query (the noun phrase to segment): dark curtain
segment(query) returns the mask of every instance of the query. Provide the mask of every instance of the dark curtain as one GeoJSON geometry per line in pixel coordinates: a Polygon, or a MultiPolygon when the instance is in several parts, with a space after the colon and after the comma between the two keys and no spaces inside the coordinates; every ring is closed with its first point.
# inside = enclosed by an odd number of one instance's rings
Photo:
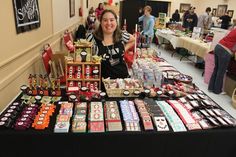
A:
{"type": "Polygon", "coordinates": [[[150,5],[152,8],[152,15],[155,15],[153,16],[158,17],[159,12],[166,13],[168,12],[168,4],[169,2],[156,1],[138,0],[126,0],[120,2],[120,23],[122,27],[125,18],[127,22],[127,31],[132,34],[135,28],[135,24],[139,23],[138,22],[139,8],[142,7],[142,8],[146,5],[150,5]]]}

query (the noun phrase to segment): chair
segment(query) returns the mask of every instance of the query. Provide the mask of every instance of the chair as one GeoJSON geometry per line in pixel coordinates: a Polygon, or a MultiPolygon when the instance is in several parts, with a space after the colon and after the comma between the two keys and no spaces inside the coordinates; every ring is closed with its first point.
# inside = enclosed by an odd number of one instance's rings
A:
{"type": "MultiPolygon", "coordinates": [[[[54,56],[50,45],[48,44],[47,43],[44,47],[43,53],[42,54],[42,58],[44,66],[48,76],[50,76],[50,75],[52,71],[51,70],[52,68],[53,70],[52,62],[54,62],[56,64],[57,61],[53,59],[56,58],[52,56],[54,56]]],[[[64,83],[66,82],[65,75],[61,76],[59,76],[60,78],[60,83],[64,83]]],[[[54,68],[58,67],[56,66],[54,66],[54,68]]],[[[56,69],[54,69],[54,70],[58,70],[56,69]]]]}

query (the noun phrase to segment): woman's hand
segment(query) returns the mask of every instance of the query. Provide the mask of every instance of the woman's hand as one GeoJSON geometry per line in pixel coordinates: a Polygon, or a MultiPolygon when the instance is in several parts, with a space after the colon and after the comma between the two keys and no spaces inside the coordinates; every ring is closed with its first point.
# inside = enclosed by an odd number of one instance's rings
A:
{"type": "Polygon", "coordinates": [[[130,48],[134,46],[135,42],[135,37],[133,35],[129,34],[130,36],[129,40],[125,45],[125,52],[130,49],[130,48]]]}

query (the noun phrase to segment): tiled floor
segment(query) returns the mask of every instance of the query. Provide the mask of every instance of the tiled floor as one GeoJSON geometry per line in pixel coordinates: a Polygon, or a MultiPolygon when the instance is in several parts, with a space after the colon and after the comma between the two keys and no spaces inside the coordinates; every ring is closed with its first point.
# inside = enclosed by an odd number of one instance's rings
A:
{"type": "MultiPolygon", "coordinates": [[[[208,85],[204,83],[204,78],[202,75],[203,70],[195,67],[193,62],[187,61],[189,60],[183,59],[184,60],[180,61],[180,55],[176,54],[175,53],[174,57],[171,57],[172,52],[164,49],[165,48],[162,47],[158,48],[158,52],[161,52],[161,57],[165,59],[172,65],[175,67],[181,72],[185,74],[191,75],[193,78],[193,82],[202,90],[216,102],[224,109],[229,113],[235,118],[236,118],[236,109],[233,108],[231,104],[231,97],[230,97],[227,95],[219,95],[212,93],[208,92],[207,88],[208,86],[208,85]]],[[[157,47],[153,45],[152,45],[155,49],[157,47]]]]}

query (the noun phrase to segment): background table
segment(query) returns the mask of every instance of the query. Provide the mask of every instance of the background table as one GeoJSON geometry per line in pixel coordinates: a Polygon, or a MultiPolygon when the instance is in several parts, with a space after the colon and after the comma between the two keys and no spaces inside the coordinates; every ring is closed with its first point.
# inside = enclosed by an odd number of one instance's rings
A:
{"type": "Polygon", "coordinates": [[[204,58],[206,54],[210,52],[211,43],[204,43],[204,42],[197,39],[195,39],[185,36],[177,36],[173,34],[175,33],[171,31],[161,30],[157,30],[155,35],[158,39],[158,40],[161,45],[164,41],[164,39],[170,42],[172,45],[174,49],[179,48],[184,48],[191,52],[195,55],[199,57],[204,58]]]}

